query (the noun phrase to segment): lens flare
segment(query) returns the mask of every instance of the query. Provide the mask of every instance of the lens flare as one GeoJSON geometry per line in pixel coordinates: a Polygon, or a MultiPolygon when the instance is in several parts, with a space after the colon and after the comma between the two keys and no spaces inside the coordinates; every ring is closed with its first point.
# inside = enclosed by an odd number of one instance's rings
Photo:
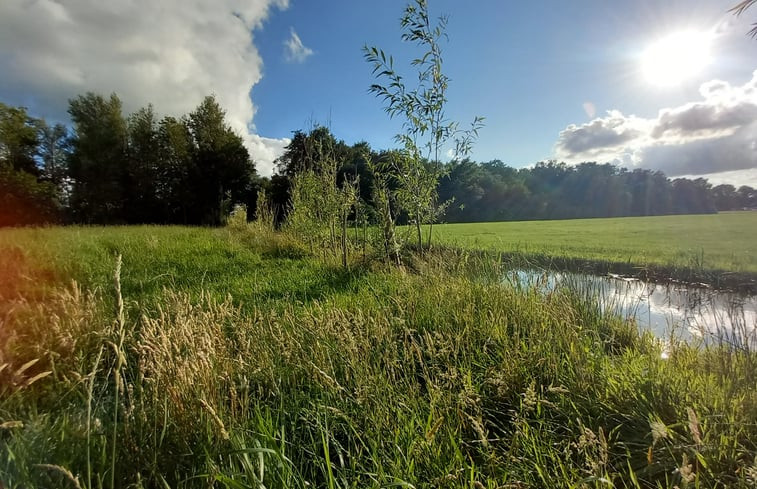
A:
{"type": "Polygon", "coordinates": [[[709,33],[690,30],[671,34],[653,43],[645,50],[642,56],[642,71],[645,78],[652,84],[663,87],[676,86],[693,77],[710,63],[710,49],[712,37],[709,33]]]}

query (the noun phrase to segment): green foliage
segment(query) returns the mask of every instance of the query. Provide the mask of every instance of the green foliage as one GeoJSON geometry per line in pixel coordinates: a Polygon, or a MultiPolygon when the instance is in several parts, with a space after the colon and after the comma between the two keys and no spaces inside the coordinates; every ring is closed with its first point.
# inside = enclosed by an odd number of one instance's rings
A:
{"type": "Polygon", "coordinates": [[[255,169],[242,140],[225,121],[225,114],[213,97],[206,97],[196,109],[184,119],[169,117],[157,122],[151,106],[139,110],[125,119],[121,112],[121,102],[115,94],[107,101],[100,95],[90,93],[71,101],[70,112],[76,130],[68,172],[72,182],[70,206],[74,220],[80,222],[115,223],[175,222],[216,225],[223,224],[235,204],[246,203],[250,196],[255,169]]]}
{"type": "MultiPolygon", "coordinates": [[[[316,126],[310,132],[298,131],[277,164],[280,172],[269,179],[257,176],[241,142],[224,121],[223,112],[214,100],[205,100],[194,113],[194,120],[166,116],[158,122],[150,106],[123,117],[117,96],[107,99],[91,93],[72,100],[75,126],[73,135],[62,125],[49,126],[44,120],[29,116],[24,108],[1,106],[0,159],[56,187],[56,201],[69,221],[82,222],[222,224],[236,203],[253,208],[258,189],[266,189],[277,227],[284,223],[289,205],[292,179],[299,173],[310,169],[317,174],[336,162],[336,189],[358,176],[359,202],[347,218],[357,226],[367,219],[378,225],[381,214],[414,226],[416,246],[421,243],[419,223],[436,223],[442,216],[450,222],[580,218],[698,213],[757,208],[757,191],[748,186],[712,185],[704,179],[667,179],[663,173],[640,169],[631,171],[608,164],[584,163],[573,166],[551,161],[538,163],[530,168],[514,169],[497,160],[479,164],[465,159],[443,164],[426,156],[417,159],[412,156],[428,152],[428,136],[414,152],[406,149],[374,152],[364,141],[349,147],[324,127],[316,126]],[[372,196],[376,172],[386,173],[382,186],[389,194],[389,213],[380,214],[372,196]],[[373,162],[373,172],[368,166],[367,157],[373,162]]],[[[472,144],[477,130],[452,132],[461,155],[472,144]]],[[[368,241],[365,228],[362,239],[357,231],[352,242],[368,241]]],[[[49,207],[50,202],[41,202],[40,207],[49,207]]]]}
{"type": "Polygon", "coordinates": [[[316,173],[311,170],[307,170],[292,178],[290,209],[287,220],[287,228],[309,244],[312,252],[315,247],[324,247],[334,249],[336,245],[336,228],[339,217],[339,197],[333,170],[316,173]]]}
{"type": "Polygon", "coordinates": [[[355,176],[353,179],[344,181],[338,192],[339,218],[341,231],[340,244],[342,259],[342,266],[348,268],[348,256],[349,252],[348,233],[348,224],[350,215],[357,212],[359,201],[359,177],[355,176]]]}
{"type": "Polygon", "coordinates": [[[273,232],[276,226],[275,219],[275,213],[273,209],[273,205],[265,190],[261,189],[257,194],[255,213],[255,225],[260,232],[273,232]]]}
{"type": "Polygon", "coordinates": [[[194,189],[197,184],[193,180],[194,175],[192,154],[194,145],[191,133],[185,119],[178,119],[168,116],[160,120],[157,136],[160,157],[158,161],[158,170],[159,178],[156,184],[156,197],[161,203],[165,217],[165,222],[186,223],[194,222],[193,207],[194,189]]]}
{"type": "Polygon", "coordinates": [[[443,267],[429,261],[418,277],[393,268],[348,271],[313,258],[270,256],[268,239],[247,228],[90,227],[0,231],[0,257],[15,249],[21,276],[49,277],[12,303],[2,301],[4,326],[0,342],[0,478],[6,488],[63,487],[77,480],[81,487],[127,487],[412,487],[423,488],[568,487],[750,487],[755,478],[755,352],[675,343],[663,360],[660,343],[648,335],[639,336],[633,324],[605,314],[588,298],[568,288],[545,292],[505,285],[472,255],[445,256],[443,267]],[[120,273],[114,275],[116,253],[124,258],[120,273]]]}
{"type": "Polygon", "coordinates": [[[248,214],[246,206],[242,204],[237,204],[232,210],[226,222],[226,225],[233,229],[238,230],[243,230],[247,227],[248,223],[248,214]]]}
{"type": "Polygon", "coordinates": [[[151,105],[130,115],[127,120],[127,133],[128,137],[126,167],[126,178],[124,184],[127,197],[124,212],[124,217],[127,222],[158,221],[162,211],[162,203],[158,198],[158,187],[160,180],[159,168],[161,159],[158,131],[158,122],[155,117],[153,109],[151,105]]]}
{"type": "Polygon", "coordinates": [[[329,171],[333,161],[344,162],[348,149],[343,141],[337,141],[329,128],[321,125],[316,125],[309,132],[295,131],[293,136],[282,155],[277,159],[276,163],[279,173],[290,178],[302,172],[311,171],[318,173],[329,171]]]}
{"type": "Polygon", "coordinates": [[[0,161],[0,227],[26,225],[36,225],[56,222],[60,219],[61,208],[56,187],[48,182],[41,182],[33,175],[23,171],[14,170],[10,165],[0,161]]]}
{"type": "Polygon", "coordinates": [[[189,114],[187,123],[194,141],[193,153],[194,173],[192,177],[195,192],[194,201],[198,206],[196,213],[202,223],[215,225],[222,224],[234,203],[245,202],[255,170],[240,136],[233,131],[225,122],[225,114],[213,97],[209,96],[205,98],[195,111],[189,114]]]}
{"type": "MultiPolygon", "coordinates": [[[[45,148],[44,129],[47,127],[43,121],[30,117],[24,107],[11,107],[0,103],[0,227],[10,226],[46,224],[58,221],[61,213],[61,203],[60,180],[54,180],[62,174],[57,167],[51,173],[46,151],[40,152],[44,162],[43,172],[38,168],[36,159],[40,145],[45,148]]],[[[62,128],[57,128],[59,135],[62,128]]]]}
{"type": "Polygon", "coordinates": [[[75,137],[69,165],[69,169],[72,180],[71,213],[77,221],[105,223],[124,222],[124,206],[127,195],[123,184],[127,177],[127,145],[128,141],[127,122],[123,116],[121,100],[113,93],[108,100],[100,95],[89,92],[70,101],[69,111],[74,125],[75,137]]]}
{"type": "Polygon", "coordinates": [[[309,245],[311,252],[317,248],[330,248],[334,254],[341,250],[342,263],[345,269],[348,265],[348,243],[347,230],[349,218],[355,211],[359,198],[359,179],[356,175],[351,179],[345,178],[340,186],[337,181],[338,169],[342,166],[345,155],[343,142],[337,143],[328,130],[322,127],[317,127],[308,134],[298,133],[298,139],[289,145],[287,151],[280,161],[280,165],[287,164],[282,170],[290,169],[292,175],[290,179],[290,198],[286,224],[288,229],[309,245]]]}
{"type": "Polygon", "coordinates": [[[63,125],[58,123],[53,126],[49,126],[44,120],[38,120],[37,124],[39,144],[37,151],[42,161],[41,176],[44,180],[53,183],[57,188],[62,201],[67,201],[68,165],[68,159],[71,149],[71,140],[68,129],[63,125]]]}
{"type": "Polygon", "coordinates": [[[29,116],[25,108],[21,107],[10,107],[0,102],[0,161],[8,165],[13,169],[27,172],[36,176],[39,173],[34,159],[38,142],[37,136],[37,120],[29,116]]]}
{"type": "MultiPolygon", "coordinates": [[[[422,56],[413,60],[410,64],[418,70],[418,85],[414,88],[408,88],[399,72],[395,70],[393,56],[387,56],[380,48],[364,46],[363,50],[366,61],[373,66],[373,73],[379,79],[387,79],[387,85],[376,83],[369,90],[386,103],[385,111],[392,117],[399,116],[403,118],[403,132],[395,138],[404,148],[390,158],[391,164],[383,170],[391,169],[399,187],[396,201],[407,214],[416,227],[418,251],[423,252],[421,224],[432,223],[443,213],[446,205],[438,206],[437,184],[447,168],[440,162],[440,152],[445,144],[455,138],[455,160],[470,153],[472,143],[483,123],[483,119],[477,116],[468,131],[458,131],[458,123],[447,119],[445,112],[449,79],[442,71],[442,50],[440,42],[446,35],[447,18],[442,15],[434,25],[430,20],[427,0],[415,0],[406,6],[400,25],[403,31],[402,41],[414,43],[425,50],[422,56]]],[[[427,244],[431,246],[431,233],[427,244]]]]}
{"type": "Polygon", "coordinates": [[[379,227],[381,234],[384,256],[393,260],[398,266],[400,263],[400,245],[397,239],[395,227],[395,218],[392,211],[392,205],[393,195],[389,189],[389,178],[388,173],[378,169],[372,158],[367,156],[368,167],[373,177],[372,199],[375,207],[379,227]]]}
{"type": "Polygon", "coordinates": [[[751,187],[725,193],[728,186],[713,188],[705,179],[668,179],[663,173],[642,169],[629,170],[609,164],[585,163],[570,165],[553,161],[540,162],[530,168],[515,169],[498,160],[482,163],[465,160],[448,164],[448,176],[442,179],[438,189],[441,201],[455,200],[445,218],[449,222],[462,222],[555,219],[713,213],[719,210],[734,210],[751,207],[757,200],[757,195],[751,187]]]}

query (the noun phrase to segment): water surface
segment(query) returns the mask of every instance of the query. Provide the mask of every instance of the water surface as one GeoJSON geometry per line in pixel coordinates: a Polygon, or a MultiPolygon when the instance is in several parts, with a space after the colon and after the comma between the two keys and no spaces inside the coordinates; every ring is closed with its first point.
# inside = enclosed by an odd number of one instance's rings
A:
{"type": "Polygon", "coordinates": [[[757,344],[757,297],[733,292],[712,290],[703,284],[653,283],[616,275],[599,276],[569,272],[556,272],[540,270],[515,270],[505,274],[505,281],[517,286],[536,287],[548,292],[559,287],[569,287],[580,292],[595,296],[603,310],[614,312],[626,318],[633,318],[641,330],[648,330],[660,338],[668,339],[672,334],[681,339],[701,338],[708,342],[723,341],[738,347],[757,344]]]}

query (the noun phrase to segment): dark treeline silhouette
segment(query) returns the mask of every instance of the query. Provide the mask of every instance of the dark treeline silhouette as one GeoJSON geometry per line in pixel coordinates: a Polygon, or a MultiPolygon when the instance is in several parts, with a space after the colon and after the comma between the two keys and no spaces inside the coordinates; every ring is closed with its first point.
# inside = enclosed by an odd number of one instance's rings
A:
{"type": "MultiPolygon", "coordinates": [[[[498,160],[482,163],[464,160],[446,164],[446,175],[441,178],[438,189],[440,201],[450,201],[443,219],[448,222],[473,222],[515,220],[556,219],[714,213],[718,211],[757,209],[757,191],[749,186],[735,187],[728,184],[713,186],[705,179],[667,178],[662,172],[643,169],[629,170],[609,164],[586,163],[571,165],[551,161],[538,163],[530,168],[515,169],[498,160]]],[[[316,127],[308,133],[297,131],[285,152],[277,161],[278,174],[264,182],[281,218],[285,212],[290,178],[303,170],[317,170],[321,158],[317,151],[331,147],[341,163],[339,182],[347,175],[358,175],[360,179],[360,197],[371,207],[371,191],[373,178],[366,160],[380,161],[388,157],[392,151],[372,151],[367,142],[360,142],[352,146],[336,139],[326,127],[316,127]]]]}
{"type": "MultiPolygon", "coordinates": [[[[368,162],[387,160],[395,150],[373,151],[365,141],[350,146],[335,138],[328,128],[318,126],[309,131],[296,131],[284,154],[277,161],[276,174],[270,178],[259,177],[240,136],[227,125],[223,111],[213,97],[207,97],[193,112],[179,118],[167,116],[158,120],[150,106],[124,117],[120,98],[89,93],[70,100],[71,130],[60,124],[50,127],[44,120],[31,117],[24,108],[0,104],[0,226],[63,222],[102,224],[135,223],[222,224],[235,204],[244,204],[254,210],[259,188],[266,189],[280,223],[286,218],[292,178],[307,169],[318,172],[328,157],[338,162],[337,182],[357,176],[365,216],[371,217],[373,178],[368,162]]],[[[704,179],[668,179],[663,173],[641,169],[629,170],[608,164],[586,163],[573,166],[551,161],[539,163],[530,168],[515,169],[498,160],[481,163],[466,160],[447,163],[438,188],[439,202],[449,201],[443,221],[462,222],[686,214],[757,208],[757,191],[749,186],[711,185],[704,179]]]]}
{"type": "Polygon", "coordinates": [[[24,108],[0,105],[0,226],[54,222],[68,222],[100,224],[143,223],[222,224],[234,204],[254,202],[257,177],[254,165],[241,139],[225,121],[225,114],[213,97],[206,97],[193,112],[180,118],[168,116],[158,120],[150,106],[124,117],[120,100],[115,94],[109,97],[88,93],[70,101],[69,112],[72,122],[72,132],[60,124],[50,128],[44,120],[30,117],[24,108]]]}

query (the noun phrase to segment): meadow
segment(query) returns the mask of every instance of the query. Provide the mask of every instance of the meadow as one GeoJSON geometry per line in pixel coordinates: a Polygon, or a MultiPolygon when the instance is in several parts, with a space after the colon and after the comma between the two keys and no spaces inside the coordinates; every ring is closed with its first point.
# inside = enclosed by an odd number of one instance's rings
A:
{"type": "MultiPolygon", "coordinates": [[[[409,258],[410,266],[396,267],[353,252],[347,269],[327,253],[313,252],[294,237],[241,224],[219,229],[153,226],[0,230],[0,480],[5,487],[153,488],[223,487],[232,488],[348,488],[707,487],[752,487],[757,481],[757,352],[660,340],[637,332],[635,322],[604,314],[590,295],[567,288],[547,292],[500,283],[501,265],[490,257],[457,250],[409,258]]],[[[518,243],[546,234],[539,223],[492,225],[489,244],[498,244],[499,229],[535,228],[518,243]]],[[[448,237],[465,226],[442,226],[439,234],[448,237]]],[[[748,219],[738,213],[724,219],[748,219]]]]}
{"type": "Polygon", "coordinates": [[[557,261],[583,260],[618,270],[645,269],[658,270],[658,275],[675,274],[684,271],[700,271],[698,278],[710,281],[705,275],[729,275],[741,273],[747,276],[757,276],[757,212],[745,211],[703,215],[685,215],[513,222],[445,224],[434,227],[435,240],[450,246],[507,253],[544,264],[557,261]]]}

